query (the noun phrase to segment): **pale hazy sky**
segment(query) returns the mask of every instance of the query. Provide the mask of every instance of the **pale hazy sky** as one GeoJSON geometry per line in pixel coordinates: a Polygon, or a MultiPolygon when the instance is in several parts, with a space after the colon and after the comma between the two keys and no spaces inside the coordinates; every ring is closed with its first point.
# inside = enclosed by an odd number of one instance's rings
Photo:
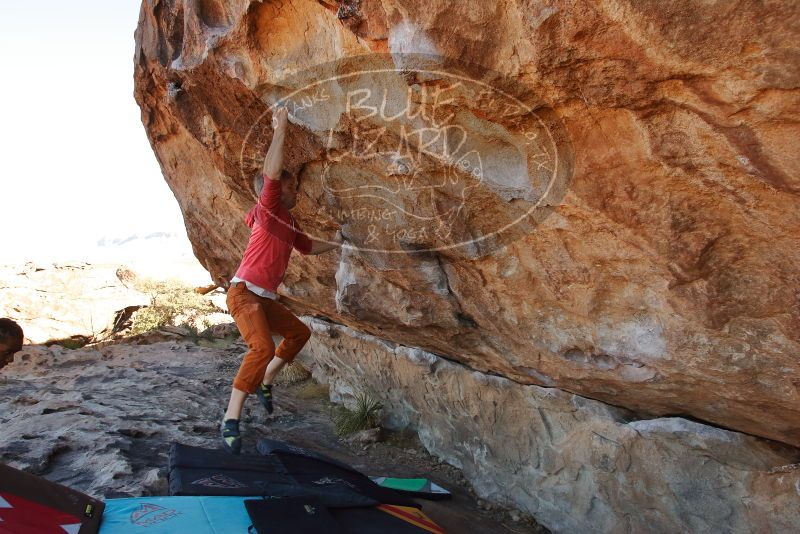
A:
{"type": "Polygon", "coordinates": [[[133,98],[133,74],[134,34],[141,0],[0,0],[0,105],[3,113],[0,131],[1,168],[0,221],[3,237],[0,264],[67,254],[74,260],[103,236],[116,237],[160,231],[185,233],[177,202],[165,182],[142,125],[139,110],[133,98]]]}

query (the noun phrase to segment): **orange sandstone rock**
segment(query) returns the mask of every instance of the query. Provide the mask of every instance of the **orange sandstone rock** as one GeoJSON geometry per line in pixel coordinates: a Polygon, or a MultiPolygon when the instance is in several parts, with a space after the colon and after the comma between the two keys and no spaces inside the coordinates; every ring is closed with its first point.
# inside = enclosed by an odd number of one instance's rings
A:
{"type": "Polygon", "coordinates": [[[795,143],[800,136],[800,10],[794,2],[714,3],[614,0],[460,2],[397,0],[351,2],[181,0],[143,3],[135,38],[135,95],[150,142],[181,208],[195,253],[219,284],[235,271],[249,233],[241,218],[254,201],[249,179],[258,169],[270,139],[271,106],[282,100],[291,107],[286,166],[300,176],[301,192],[296,214],[303,227],[323,239],[342,226],[351,248],[324,256],[294,258],[282,291],[298,311],[316,314],[392,341],[420,347],[474,368],[527,384],[553,387],[647,414],[688,416],[731,429],[800,446],[800,159],[795,143]],[[381,103],[399,115],[370,114],[381,103]],[[378,100],[356,100],[363,88],[378,100]],[[475,89],[491,87],[490,97],[475,89]]]}

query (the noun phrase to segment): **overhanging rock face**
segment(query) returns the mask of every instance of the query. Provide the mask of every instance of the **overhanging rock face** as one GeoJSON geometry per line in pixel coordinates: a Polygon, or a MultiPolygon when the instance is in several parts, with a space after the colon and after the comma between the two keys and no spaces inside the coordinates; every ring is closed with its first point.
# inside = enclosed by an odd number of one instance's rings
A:
{"type": "Polygon", "coordinates": [[[554,532],[788,532],[797,530],[800,519],[800,452],[756,438],[675,417],[638,420],[629,412],[558,390],[518,384],[507,379],[476,372],[419,349],[400,346],[318,319],[306,319],[315,335],[298,358],[313,370],[314,377],[330,385],[332,399],[352,404],[355,393],[369,391],[383,402],[387,426],[416,429],[424,446],[433,454],[462,469],[481,497],[523,509],[554,532]]]}
{"type": "Polygon", "coordinates": [[[287,167],[301,178],[297,219],[312,235],[329,238],[340,225],[352,248],[322,257],[295,257],[282,290],[297,308],[401,344],[422,347],[479,371],[499,375],[520,383],[561,389],[644,414],[682,416],[800,446],[800,161],[796,147],[800,102],[800,16],[794,2],[692,4],[660,1],[466,2],[395,0],[334,3],[326,0],[244,1],[146,1],[136,30],[135,93],[150,142],[182,210],[196,255],[218,281],[227,280],[236,268],[249,233],[241,218],[254,201],[250,180],[270,143],[271,105],[282,100],[293,114],[287,140],[287,167]]]}

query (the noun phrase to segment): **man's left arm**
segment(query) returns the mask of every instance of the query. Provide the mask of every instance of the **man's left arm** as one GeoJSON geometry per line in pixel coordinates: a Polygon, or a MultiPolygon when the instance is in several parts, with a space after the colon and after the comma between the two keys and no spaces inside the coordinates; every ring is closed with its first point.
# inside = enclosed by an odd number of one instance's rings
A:
{"type": "Polygon", "coordinates": [[[311,250],[309,254],[314,255],[320,254],[340,247],[342,243],[330,243],[316,240],[312,240],[312,245],[311,250]]]}
{"type": "Polygon", "coordinates": [[[342,239],[341,230],[338,230],[335,236],[331,242],[321,241],[309,238],[304,234],[301,233],[296,236],[295,248],[303,254],[308,255],[316,255],[341,247],[342,239]]]}

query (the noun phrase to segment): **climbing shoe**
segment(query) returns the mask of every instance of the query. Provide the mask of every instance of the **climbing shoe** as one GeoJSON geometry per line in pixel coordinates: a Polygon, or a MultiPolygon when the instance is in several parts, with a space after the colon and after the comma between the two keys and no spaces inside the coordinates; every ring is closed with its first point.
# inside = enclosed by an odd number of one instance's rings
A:
{"type": "Polygon", "coordinates": [[[222,429],[222,439],[225,449],[229,452],[236,455],[240,454],[241,450],[241,438],[239,428],[239,419],[229,419],[224,421],[222,429]]]}
{"type": "Polygon", "coordinates": [[[268,385],[263,383],[258,386],[256,393],[261,403],[266,409],[269,415],[273,413],[273,404],[272,385],[270,384],[268,385]]]}

